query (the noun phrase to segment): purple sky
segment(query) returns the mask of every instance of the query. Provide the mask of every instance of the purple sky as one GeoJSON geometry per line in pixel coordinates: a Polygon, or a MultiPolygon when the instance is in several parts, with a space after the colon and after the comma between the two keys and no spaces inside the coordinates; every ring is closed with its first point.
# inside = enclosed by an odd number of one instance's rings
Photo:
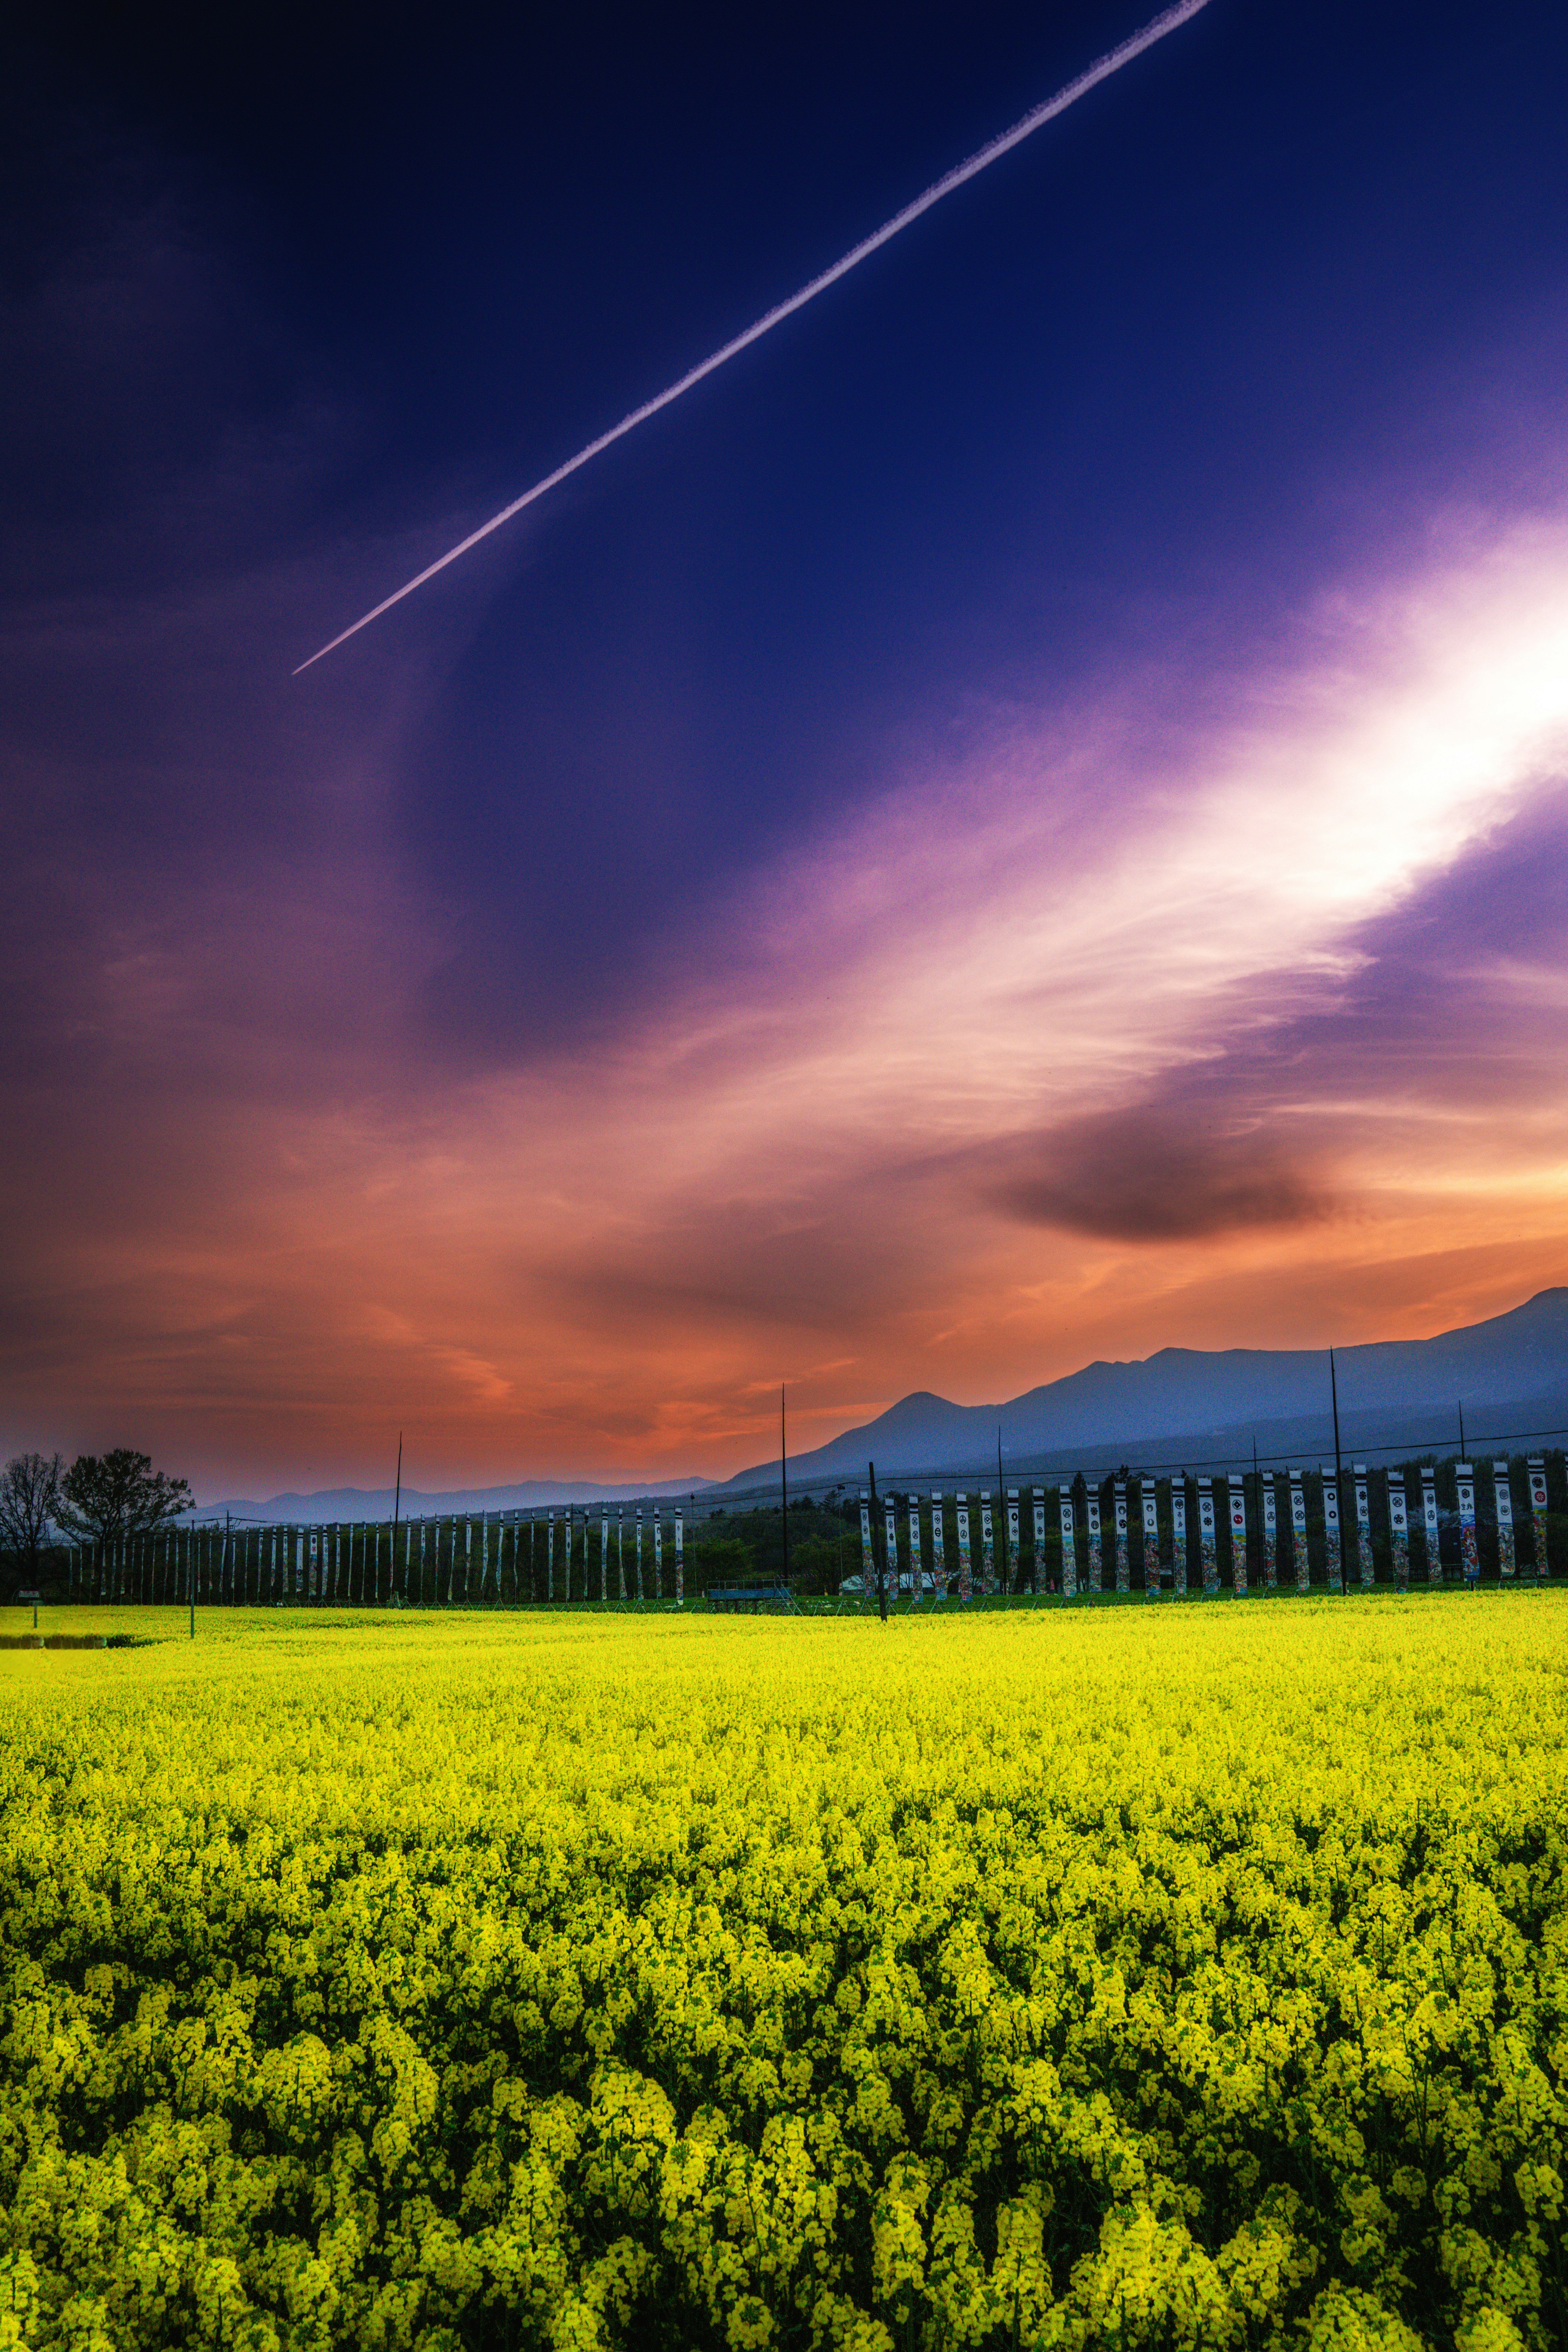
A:
{"type": "Polygon", "coordinates": [[[1563,1087],[1568,814],[1567,21],[1548,6],[1214,5],[723,373],[299,680],[292,666],[467,529],[765,309],[1142,20],[1109,6],[617,19],[496,33],[486,19],[61,20],[22,54],[5,121],[0,726],[6,825],[0,1446],[140,1444],[210,1492],[384,1479],[399,1426],[420,1486],[540,1475],[719,1475],[764,1450],[781,1379],[803,1447],[918,1387],[973,1402],[1164,1343],[1294,1345],[1426,1333],[1496,1310],[1568,1274],[1563,1087]]]}

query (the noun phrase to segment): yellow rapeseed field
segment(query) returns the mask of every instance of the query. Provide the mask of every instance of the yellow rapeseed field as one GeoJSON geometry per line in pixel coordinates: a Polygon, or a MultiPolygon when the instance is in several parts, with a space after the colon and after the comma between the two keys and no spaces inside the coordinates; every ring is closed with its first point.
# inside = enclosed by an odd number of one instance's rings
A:
{"type": "Polygon", "coordinates": [[[0,2345],[47,2347],[671,2347],[1040,2346],[1560,2348],[1568,2341],[1563,2181],[1568,2169],[1568,1602],[1523,1592],[840,1621],[237,1614],[137,1651],[0,1655],[0,2345]]]}

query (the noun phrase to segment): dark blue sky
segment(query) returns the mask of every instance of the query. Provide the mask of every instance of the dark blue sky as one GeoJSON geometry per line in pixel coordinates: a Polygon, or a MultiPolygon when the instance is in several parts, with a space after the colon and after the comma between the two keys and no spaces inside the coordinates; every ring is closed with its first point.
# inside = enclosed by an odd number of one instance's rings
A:
{"type": "MultiPolygon", "coordinates": [[[[434,1106],[467,1138],[447,1213],[409,1204],[397,1245],[466,1261],[419,1321],[460,1324],[502,1260],[529,1315],[653,1285],[662,1350],[706,1366],[710,1318],[744,1292],[745,1351],[789,1358],[791,1270],[770,1307],[750,1282],[664,1259],[705,1198],[601,1205],[636,1277],[562,1240],[539,1204],[574,1188],[531,1165],[513,1131],[619,1099],[636,1056],[741,1030],[832,1032],[879,923],[943,958],[931,919],[942,872],[903,853],[994,843],[971,917],[982,938],[1118,837],[1169,866],[1173,837],[1152,824],[1279,707],[1289,739],[1371,690],[1332,616],[1474,573],[1563,515],[1562,404],[1568,349],[1568,20],[1560,7],[1214,4],[769,339],[300,680],[292,665],[474,523],[756,316],[1142,20],[1114,7],[586,14],[277,12],[247,20],[77,10],[30,28],[5,123],[6,773],[19,859],[12,1111],[75,1167],[107,1096],[130,1129],[121,1191],[22,1188],[9,1361],[18,1429],[41,1382],[58,1413],[96,1385],[38,1335],[79,1325],[82,1362],[147,1301],[102,1307],[99,1247],[162,1264],[195,1167],[214,1209],[201,1264],[253,1269],[276,1217],[353,1226],[356,1168],[413,1149],[385,1121],[434,1106]],[[232,1186],[290,1120],[302,1178],[286,1213],[232,1186]],[[516,1182],[510,1213],[464,1192],[488,1122],[516,1182]],[[1007,834],[1022,761],[1036,830],[1007,834]]],[[[935,1211],[901,1228],[899,1181],[858,1157],[864,1060],[787,1061],[814,1104],[847,1107],[791,1181],[789,1212],[836,1270],[867,1224],[942,1257],[935,1211]]],[[[1033,1150],[1180,1084],[1147,1040],[1122,1074],[1133,1095],[994,1105],[961,1149],[1033,1150]]],[[[944,1378],[943,1357],[846,1297],[853,1402],[944,1378]]],[[[166,1425],[237,1307],[226,1291],[147,1389],[166,1425]]],[[[685,1135],[750,1129],[685,1067],[685,1135]]],[[[271,1360],[235,1383],[231,1422],[281,1413],[271,1360]]],[[[621,1431],[588,1374],[561,1427],[621,1431]]],[[[1405,904],[1412,875],[1394,870],[1332,922],[1405,904]]],[[[711,1169],[712,1200],[761,1215],[753,1176],[711,1169]]],[[[1026,1320],[998,1357],[1039,1378],[1041,1333],[1026,1320]]],[[[980,1006],[986,987],[959,957],[942,1001],[980,1006]]],[[[900,1140],[900,1168],[947,1151],[947,1128],[900,1140]]],[[[949,1387],[987,1378],[979,1340],[945,1370],[949,1387]]],[[[1184,1045],[1212,1059],[1235,1006],[1184,1045]]],[[[1200,905],[1167,918],[1201,947],[1200,905]]],[[[1067,1197],[1049,1166],[1022,1193],[1067,1197]]]]}

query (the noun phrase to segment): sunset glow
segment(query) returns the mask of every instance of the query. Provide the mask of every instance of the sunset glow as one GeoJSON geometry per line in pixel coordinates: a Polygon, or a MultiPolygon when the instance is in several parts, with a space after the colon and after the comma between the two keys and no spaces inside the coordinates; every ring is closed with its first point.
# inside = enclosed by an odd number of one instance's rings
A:
{"type": "MultiPolygon", "coordinates": [[[[40,422],[8,573],[6,748],[13,853],[0,1379],[6,1446],[142,1444],[214,1495],[389,1479],[397,1431],[423,1488],[542,1475],[721,1476],[773,1451],[780,1381],[803,1449],[920,1388],[973,1403],[1162,1345],[1298,1347],[1435,1333],[1567,1279],[1568,471],[1550,387],[1564,359],[1563,155],[1542,97],[1495,121],[1504,39],[1443,21],[1416,68],[1380,33],[1327,152],[1302,143],[1362,20],[1258,22],[1213,7],[815,309],[659,426],[295,682],[291,657],[448,541],[683,350],[712,344],[1028,96],[1134,28],[1100,8],[988,37],[942,127],[934,93],[963,43],[955,20],[878,112],[873,152],[837,163],[835,108],[768,125],[737,182],[750,229],[710,225],[664,142],[572,181],[570,122],[549,154],[576,208],[556,274],[512,239],[543,236],[545,163],[500,163],[518,225],[485,230],[486,269],[532,327],[484,325],[480,292],[400,294],[416,313],[334,324],[318,260],[261,265],[223,208],[271,200],[248,140],[184,155],[129,85],[102,117],[92,202],[9,300],[40,422]],[[426,383],[412,352],[439,323],[495,391],[426,383]],[[622,172],[651,186],[647,249],[633,269],[609,229],[622,172]],[[792,226],[773,204],[798,142],[826,182],[792,226]],[[93,450],[97,488],[71,488],[71,448],[93,450]],[[1474,235],[1456,288],[1446,222],[1474,235]]],[[[318,193],[354,254],[374,241],[342,164],[318,193]]],[[[578,124],[594,102],[573,49],[561,102],[578,124]]],[[[864,98],[877,71],[869,31],[841,68],[864,98]]],[[[431,234],[457,250],[457,194],[431,234]]]]}

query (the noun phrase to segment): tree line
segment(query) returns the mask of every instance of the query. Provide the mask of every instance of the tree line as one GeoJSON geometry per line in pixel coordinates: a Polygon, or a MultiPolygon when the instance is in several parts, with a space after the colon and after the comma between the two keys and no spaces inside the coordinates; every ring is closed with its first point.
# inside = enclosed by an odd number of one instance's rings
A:
{"type": "Polygon", "coordinates": [[[130,1448],[116,1448],[101,1455],[80,1454],[67,1468],[60,1454],[24,1453],[10,1459],[0,1473],[0,1551],[9,1554],[27,1582],[36,1585],[54,1541],[107,1545],[126,1538],[153,1534],[195,1507],[194,1494],[187,1480],[154,1469],[150,1456],[130,1448]]]}

